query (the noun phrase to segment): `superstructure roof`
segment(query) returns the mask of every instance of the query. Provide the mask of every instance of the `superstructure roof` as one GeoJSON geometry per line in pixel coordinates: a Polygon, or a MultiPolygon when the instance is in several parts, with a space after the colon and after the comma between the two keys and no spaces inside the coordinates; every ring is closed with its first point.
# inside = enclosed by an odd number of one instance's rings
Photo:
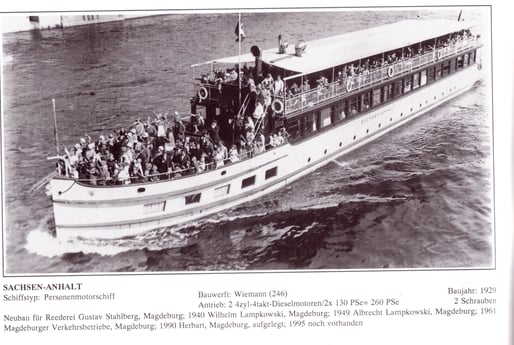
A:
{"type": "MultiPolygon", "coordinates": [[[[319,71],[360,59],[396,49],[465,29],[469,29],[472,26],[462,21],[453,21],[442,19],[434,20],[407,20],[394,23],[312,41],[306,42],[306,48],[301,57],[295,56],[295,44],[290,44],[285,54],[278,54],[278,47],[273,48],[262,51],[262,61],[273,66],[298,73],[307,74],[319,71]]],[[[254,57],[249,53],[244,55],[217,59],[193,65],[192,68],[204,64],[219,63],[235,64],[254,61],[254,57]]]]}

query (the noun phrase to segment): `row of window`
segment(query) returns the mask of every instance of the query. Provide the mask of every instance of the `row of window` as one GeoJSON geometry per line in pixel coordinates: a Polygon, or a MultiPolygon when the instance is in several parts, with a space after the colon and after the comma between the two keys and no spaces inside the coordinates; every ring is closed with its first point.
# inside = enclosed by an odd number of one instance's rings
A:
{"type": "Polygon", "coordinates": [[[97,20],[99,19],[99,15],[82,15],[83,22],[84,21],[88,21],[97,20]]]}
{"type": "MultiPolygon", "coordinates": [[[[217,198],[229,194],[230,190],[230,184],[229,184],[216,188],[214,192],[214,197],[217,198]]],[[[243,189],[255,185],[256,175],[254,175],[241,180],[241,189],[243,189]]],[[[196,193],[191,195],[185,196],[185,203],[186,205],[194,203],[199,203],[201,198],[201,193],[196,193]]],[[[265,171],[265,180],[269,179],[273,177],[277,176],[277,167],[272,168],[265,171]]]]}
{"type": "MultiPolygon", "coordinates": [[[[214,191],[214,197],[217,198],[229,194],[231,185],[228,184],[223,186],[217,187],[214,191]]],[[[201,193],[197,193],[185,196],[185,203],[186,205],[195,203],[199,203],[201,199],[201,193]]],[[[241,190],[251,186],[255,185],[256,179],[256,175],[254,175],[241,180],[241,190]]],[[[265,171],[265,181],[273,177],[277,176],[278,171],[278,167],[274,167],[265,171]]]]}
{"type": "MultiPolygon", "coordinates": [[[[156,203],[145,204],[143,208],[143,214],[162,212],[166,209],[166,201],[154,202],[156,203]]],[[[229,194],[231,185],[227,184],[216,188],[214,191],[214,198],[218,198],[229,194]]],[[[184,197],[185,203],[187,205],[196,203],[200,203],[202,193],[194,193],[184,197]]],[[[241,189],[243,189],[255,185],[256,179],[256,175],[254,175],[241,180],[241,189]]],[[[273,177],[277,176],[278,171],[278,167],[274,167],[265,171],[265,181],[273,177]]]]}
{"type": "Polygon", "coordinates": [[[332,105],[324,109],[295,118],[287,120],[287,130],[290,136],[290,140],[294,140],[311,134],[325,127],[355,116],[372,108],[379,106],[402,95],[438,80],[475,63],[476,59],[476,50],[472,51],[430,66],[425,69],[410,74],[402,78],[397,79],[360,93],[347,98],[332,105]]]}

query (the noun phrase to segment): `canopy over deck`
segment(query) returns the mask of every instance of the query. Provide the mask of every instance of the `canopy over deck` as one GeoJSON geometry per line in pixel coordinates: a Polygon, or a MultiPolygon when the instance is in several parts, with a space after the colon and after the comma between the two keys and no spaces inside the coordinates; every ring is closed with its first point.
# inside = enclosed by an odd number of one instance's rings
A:
{"type": "MultiPolygon", "coordinates": [[[[263,62],[278,68],[302,74],[309,74],[363,58],[379,54],[462,30],[471,28],[470,24],[460,21],[453,21],[441,19],[435,20],[408,20],[339,35],[307,42],[306,48],[301,57],[295,55],[295,44],[291,43],[284,54],[278,54],[278,47],[262,51],[261,58],[263,62]]],[[[243,55],[217,59],[193,65],[195,67],[207,64],[234,64],[255,61],[255,57],[248,53],[243,55]]]]}

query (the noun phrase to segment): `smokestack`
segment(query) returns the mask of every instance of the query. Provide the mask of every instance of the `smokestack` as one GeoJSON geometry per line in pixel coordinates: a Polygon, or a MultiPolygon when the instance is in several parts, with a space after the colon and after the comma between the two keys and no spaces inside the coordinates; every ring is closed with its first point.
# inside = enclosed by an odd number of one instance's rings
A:
{"type": "Polygon", "coordinates": [[[261,50],[260,49],[258,46],[252,46],[250,50],[255,59],[254,79],[255,80],[257,80],[261,76],[262,70],[261,50]]]}
{"type": "Polygon", "coordinates": [[[282,37],[280,34],[278,37],[278,54],[285,54],[286,50],[286,49],[288,46],[288,42],[286,41],[282,41],[282,37]]]}

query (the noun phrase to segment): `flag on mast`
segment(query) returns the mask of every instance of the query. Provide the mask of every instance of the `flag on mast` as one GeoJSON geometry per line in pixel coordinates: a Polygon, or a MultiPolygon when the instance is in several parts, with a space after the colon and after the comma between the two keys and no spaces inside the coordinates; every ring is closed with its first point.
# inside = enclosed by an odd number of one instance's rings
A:
{"type": "Polygon", "coordinates": [[[237,37],[236,42],[243,41],[245,37],[245,34],[243,28],[243,23],[239,20],[235,28],[235,33],[238,38],[237,37]]]}

